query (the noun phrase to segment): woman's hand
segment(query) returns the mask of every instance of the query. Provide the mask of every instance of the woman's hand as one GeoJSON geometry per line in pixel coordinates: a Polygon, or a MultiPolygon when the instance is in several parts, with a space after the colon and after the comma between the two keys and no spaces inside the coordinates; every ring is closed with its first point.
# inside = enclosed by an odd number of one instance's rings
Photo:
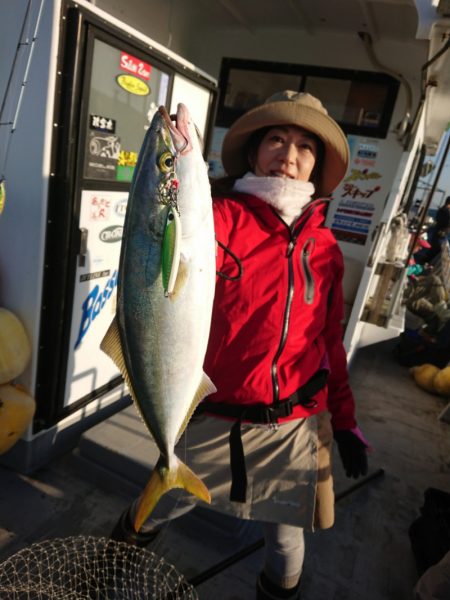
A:
{"type": "Polygon", "coordinates": [[[367,450],[368,446],[357,434],[350,430],[339,430],[334,432],[334,438],[337,444],[341,460],[345,470],[347,477],[357,478],[362,475],[366,475],[368,470],[367,450]]]}

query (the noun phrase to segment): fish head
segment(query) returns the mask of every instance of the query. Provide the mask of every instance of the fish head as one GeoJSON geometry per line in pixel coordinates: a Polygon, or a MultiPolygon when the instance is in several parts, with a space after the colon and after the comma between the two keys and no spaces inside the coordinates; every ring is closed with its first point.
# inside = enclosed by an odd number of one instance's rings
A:
{"type": "Polygon", "coordinates": [[[175,166],[178,185],[177,207],[179,212],[184,234],[189,236],[206,213],[211,211],[211,191],[208,176],[208,166],[202,154],[203,148],[202,140],[187,107],[179,102],[176,115],[169,116],[166,110],[162,107],[158,110],[165,120],[171,136],[173,145],[176,150],[175,166]]]}
{"type": "Polygon", "coordinates": [[[142,222],[142,226],[149,229],[153,236],[160,237],[163,233],[167,215],[171,209],[176,209],[179,185],[175,167],[178,151],[166,119],[161,112],[157,111],[154,116],[145,136],[139,155],[131,187],[127,212],[127,218],[134,219],[142,222]]]}

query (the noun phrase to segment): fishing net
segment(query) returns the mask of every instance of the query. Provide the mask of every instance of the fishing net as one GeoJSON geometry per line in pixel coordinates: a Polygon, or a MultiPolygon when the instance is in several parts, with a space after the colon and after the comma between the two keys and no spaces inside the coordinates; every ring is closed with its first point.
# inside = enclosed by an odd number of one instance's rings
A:
{"type": "Polygon", "coordinates": [[[170,564],[150,551],[107,539],[80,536],[61,539],[53,539],[34,544],[20,551],[0,564],[0,600],[165,600],[188,599],[199,600],[195,590],[170,564]]]}

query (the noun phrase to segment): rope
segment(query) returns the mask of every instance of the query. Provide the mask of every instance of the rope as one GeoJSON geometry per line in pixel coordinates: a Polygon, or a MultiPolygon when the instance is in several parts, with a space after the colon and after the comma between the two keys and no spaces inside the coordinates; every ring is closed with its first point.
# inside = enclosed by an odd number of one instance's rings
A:
{"type": "Polygon", "coordinates": [[[25,89],[28,82],[28,76],[41,19],[45,0],[40,1],[36,22],[31,40],[29,41],[29,35],[24,35],[26,27],[31,28],[31,21],[29,22],[33,0],[29,0],[25,14],[12,66],[5,91],[4,96],[0,110],[0,126],[7,126],[11,125],[11,127],[5,147],[4,159],[0,163],[0,181],[5,179],[4,174],[8,159],[9,151],[12,139],[12,135],[15,131],[25,89]],[[17,64],[18,57],[21,49],[29,45],[29,52],[21,85],[15,112],[12,120],[3,121],[3,116],[17,64]]]}

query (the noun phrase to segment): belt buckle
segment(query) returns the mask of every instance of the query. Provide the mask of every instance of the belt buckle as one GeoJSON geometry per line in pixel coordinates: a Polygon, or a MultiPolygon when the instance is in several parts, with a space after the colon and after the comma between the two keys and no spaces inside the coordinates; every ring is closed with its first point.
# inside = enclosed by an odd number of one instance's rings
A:
{"type": "Polygon", "coordinates": [[[271,406],[267,406],[265,411],[264,412],[264,416],[265,416],[264,420],[264,424],[269,425],[276,425],[278,416],[275,413],[275,408],[271,406]]]}

